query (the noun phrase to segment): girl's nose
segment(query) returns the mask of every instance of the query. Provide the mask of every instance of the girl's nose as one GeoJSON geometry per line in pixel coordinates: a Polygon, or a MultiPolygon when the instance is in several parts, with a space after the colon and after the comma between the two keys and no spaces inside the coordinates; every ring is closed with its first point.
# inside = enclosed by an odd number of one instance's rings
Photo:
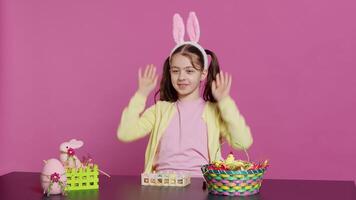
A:
{"type": "Polygon", "coordinates": [[[182,81],[180,80],[185,80],[185,76],[184,75],[183,76],[181,72],[178,77],[178,80],[182,81]]]}
{"type": "Polygon", "coordinates": [[[179,72],[178,79],[179,80],[184,80],[185,78],[185,76],[183,72],[179,72]]]}

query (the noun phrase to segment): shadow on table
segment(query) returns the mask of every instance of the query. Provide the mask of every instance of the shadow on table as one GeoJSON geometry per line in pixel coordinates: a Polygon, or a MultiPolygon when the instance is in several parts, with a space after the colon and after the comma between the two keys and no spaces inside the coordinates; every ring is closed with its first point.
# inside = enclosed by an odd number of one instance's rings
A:
{"type": "Polygon", "coordinates": [[[99,191],[97,190],[81,190],[79,191],[75,191],[67,192],[66,195],[52,195],[48,196],[44,195],[42,199],[43,200],[98,200],[99,198],[99,191]]]}
{"type": "Polygon", "coordinates": [[[210,200],[215,200],[226,199],[243,200],[262,200],[262,196],[261,198],[260,194],[257,194],[249,196],[220,196],[209,194],[211,195],[208,195],[207,199],[210,200]]]}

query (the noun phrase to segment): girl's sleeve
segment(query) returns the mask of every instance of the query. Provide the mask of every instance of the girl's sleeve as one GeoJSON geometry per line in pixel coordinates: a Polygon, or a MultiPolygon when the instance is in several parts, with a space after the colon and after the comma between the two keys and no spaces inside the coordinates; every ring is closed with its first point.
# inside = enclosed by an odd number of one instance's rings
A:
{"type": "Polygon", "coordinates": [[[127,107],[125,107],[122,113],[120,123],[117,131],[117,135],[118,139],[122,141],[127,142],[133,141],[143,137],[150,133],[152,131],[155,120],[155,104],[144,111],[146,102],[146,97],[136,92],[134,96],[131,98],[129,103],[127,107]]]}
{"type": "Polygon", "coordinates": [[[220,114],[220,119],[219,121],[221,134],[234,149],[248,149],[252,145],[253,141],[249,126],[246,123],[244,117],[240,113],[233,99],[229,96],[218,102],[218,107],[220,114]]]}

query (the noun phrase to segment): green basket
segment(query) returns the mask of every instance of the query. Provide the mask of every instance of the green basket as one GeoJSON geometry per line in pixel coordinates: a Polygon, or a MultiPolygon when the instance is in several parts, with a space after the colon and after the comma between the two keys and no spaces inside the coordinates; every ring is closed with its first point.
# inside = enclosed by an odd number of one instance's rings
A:
{"type": "Polygon", "coordinates": [[[267,168],[262,168],[254,170],[214,170],[208,169],[209,164],[201,166],[201,169],[203,173],[204,178],[207,184],[209,192],[212,194],[220,195],[233,196],[246,196],[255,194],[259,192],[263,178],[263,176],[267,168]]]}
{"type": "Polygon", "coordinates": [[[98,167],[95,163],[93,166],[81,167],[77,169],[75,168],[67,168],[66,171],[67,182],[66,183],[65,191],[81,190],[98,189],[99,187],[99,172],[98,167]]]}

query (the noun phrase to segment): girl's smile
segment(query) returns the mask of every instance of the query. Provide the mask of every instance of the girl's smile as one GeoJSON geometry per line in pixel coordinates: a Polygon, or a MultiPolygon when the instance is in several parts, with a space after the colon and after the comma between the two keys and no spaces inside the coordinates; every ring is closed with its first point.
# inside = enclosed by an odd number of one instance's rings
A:
{"type": "Polygon", "coordinates": [[[179,83],[177,84],[180,89],[186,89],[189,85],[190,84],[179,83]]]}

